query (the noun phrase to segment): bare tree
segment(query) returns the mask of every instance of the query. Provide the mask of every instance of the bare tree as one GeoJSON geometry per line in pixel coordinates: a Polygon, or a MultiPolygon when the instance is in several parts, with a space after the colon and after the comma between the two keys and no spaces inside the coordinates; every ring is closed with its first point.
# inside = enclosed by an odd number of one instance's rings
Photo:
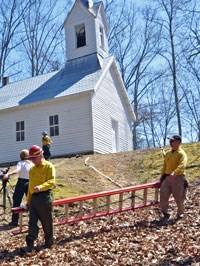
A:
{"type": "Polygon", "coordinates": [[[30,1],[23,0],[12,0],[8,1],[6,0],[2,0],[0,7],[0,79],[2,80],[3,76],[10,74],[15,75],[17,70],[12,71],[15,65],[16,65],[17,61],[13,56],[18,46],[20,45],[21,41],[19,37],[21,30],[20,26],[22,22],[22,18],[28,9],[30,5],[30,1]]]}
{"type": "Polygon", "coordinates": [[[195,0],[193,0],[187,11],[189,15],[182,31],[181,34],[182,43],[181,41],[182,53],[182,74],[179,78],[179,85],[182,89],[184,93],[182,113],[183,113],[183,121],[184,125],[187,130],[187,136],[188,140],[193,141],[200,141],[200,110],[199,106],[200,102],[200,71],[199,73],[200,56],[200,7],[199,3],[195,0]]]}
{"type": "Polygon", "coordinates": [[[200,75],[199,72],[199,53],[200,49],[199,28],[200,23],[198,7],[196,0],[152,0],[152,4],[143,10],[143,18],[140,12],[133,4],[133,1],[120,1],[121,5],[117,5],[117,1],[106,0],[108,16],[111,27],[111,33],[109,36],[109,40],[111,51],[115,56],[119,65],[123,80],[129,94],[137,120],[133,126],[133,139],[134,149],[145,146],[153,146],[159,144],[159,139],[163,140],[165,146],[167,134],[178,132],[182,136],[182,127],[184,124],[184,132],[187,133],[188,125],[199,135],[199,119],[198,96],[200,75]],[[151,96],[154,86],[157,86],[157,101],[151,96]],[[188,113],[192,118],[192,122],[188,117],[188,113]],[[186,83],[191,85],[187,88],[186,83]],[[186,80],[190,78],[190,83],[186,80]],[[183,71],[187,68],[187,72],[183,71]]]}
{"type": "MultiPolygon", "coordinates": [[[[195,60],[195,59],[199,60],[200,54],[200,4],[199,6],[196,0],[194,0],[194,2],[193,6],[191,6],[189,11],[188,11],[190,14],[190,18],[189,23],[186,24],[187,31],[189,31],[189,33],[187,37],[188,43],[187,47],[187,51],[186,48],[184,51],[187,55],[187,59],[190,64],[192,64],[195,60]]],[[[193,70],[195,69],[192,66],[193,70]]]]}
{"type": "Polygon", "coordinates": [[[195,91],[190,90],[185,96],[185,97],[187,105],[186,111],[187,109],[187,114],[185,117],[185,119],[190,126],[190,130],[188,135],[191,135],[191,139],[196,141],[200,141],[200,107],[199,109],[200,100],[199,102],[200,96],[200,88],[199,84],[195,91]],[[198,136],[194,140],[193,136],[192,132],[198,133],[194,135],[198,136]],[[190,114],[190,116],[187,115],[190,114]]]}
{"type": "Polygon", "coordinates": [[[166,141],[167,137],[173,129],[174,118],[176,111],[175,107],[173,103],[173,90],[167,86],[167,81],[166,77],[162,77],[153,84],[152,85],[151,91],[148,91],[145,109],[147,113],[145,123],[143,123],[143,127],[145,127],[146,139],[148,138],[148,143],[150,143],[150,147],[154,146],[153,147],[166,145],[166,141]]]}
{"type": "Polygon", "coordinates": [[[182,51],[181,48],[181,43],[182,39],[180,35],[181,31],[185,25],[186,19],[187,21],[188,12],[186,8],[190,4],[192,3],[192,0],[185,0],[181,1],[177,0],[153,0],[159,10],[160,14],[156,21],[157,25],[161,25],[163,30],[162,29],[163,49],[161,55],[166,61],[168,65],[169,71],[172,77],[172,84],[175,103],[177,120],[178,131],[181,136],[182,134],[182,128],[180,106],[180,101],[181,95],[180,88],[178,85],[178,75],[179,77],[178,71],[181,64],[180,60],[182,51]]]}
{"type": "MultiPolygon", "coordinates": [[[[139,107],[152,83],[161,76],[163,75],[163,71],[153,67],[153,62],[157,60],[157,56],[159,53],[159,27],[155,28],[152,22],[155,15],[155,12],[151,9],[144,9],[142,12],[133,5],[133,1],[123,1],[120,6],[115,6],[115,13],[114,20],[110,20],[111,26],[111,30],[109,38],[109,45],[111,48],[111,52],[114,54],[119,66],[125,86],[130,96],[137,121],[133,124],[133,143],[134,149],[138,149],[140,140],[141,140],[138,128],[139,126],[145,118],[144,113],[140,113],[139,107]]],[[[107,8],[108,11],[113,11],[113,8],[107,8]]],[[[111,17],[108,13],[109,19],[111,17]]]]}
{"type": "MultiPolygon", "coordinates": [[[[52,71],[57,70],[64,64],[65,60],[65,53],[66,52],[62,51],[62,57],[59,50],[62,46],[64,38],[62,24],[59,20],[60,17],[65,11],[67,15],[66,7],[60,8],[57,12],[58,4],[61,2],[57,0],[43,1],[45,0],[35,0],[34,4],[31,7],[28,12],[23,18],[23,22],[25,34],[26,37],[23,41],[23,53],[26,57],[29,65],[28,68],[30,71],[31,76],[35,76],[52,71]]],[[[68,5],[70,5],[70,1],[68,1],[68,5]]]]}

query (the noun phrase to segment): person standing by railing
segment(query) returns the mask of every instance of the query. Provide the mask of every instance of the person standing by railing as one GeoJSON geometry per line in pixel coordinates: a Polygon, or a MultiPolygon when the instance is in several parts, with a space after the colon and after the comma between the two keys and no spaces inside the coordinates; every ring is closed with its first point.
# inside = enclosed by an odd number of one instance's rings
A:
{"type": "Polygon", "coordinates": [[[187,181],[185,177],[186,173],[187,156],[185,152],[181,147],[181,137],[178,135],[174,135],[168,138],[172,149],[166,152],[164,159],[164,163],[161,175],[160,199],[160,204],[163,215],[164,215],[162,219],[164,221],[168,220],[170,216],[168,212],[168,203],[170,195],[172,194],[174,198],[178,208],[177,213],[177,219],[183,218],[184,206],[184,202],[186,194],[187,185],[187,181]]]}

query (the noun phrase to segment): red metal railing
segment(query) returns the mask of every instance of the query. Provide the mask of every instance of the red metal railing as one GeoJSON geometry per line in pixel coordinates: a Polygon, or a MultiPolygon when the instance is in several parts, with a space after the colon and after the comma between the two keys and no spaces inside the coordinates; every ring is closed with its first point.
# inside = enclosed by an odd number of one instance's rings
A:
{"type": "MultiPolygon", "coordinates": [[[[69,224],[73,223],[115,214],[142,208],[145,208],[159,204],[159,191],[160,183],[150,183],[141,185],[133,186],[107,191],[85,195],[76,197],[57,200],[56,199],[53,203],[54,208],[59,207],[65,208],[63,213],[60,217],[55,217],[54,221],[54,225],[60,225],[69,224]],[[154,190],[152,194],[152,189],[154,190]],[[104,203],[102,206],[102,202],[104,203]]],[[[20,217],[19,229],[12,230],[13,234],[15,234],[27,231],[27,227],[23,227],[23,214],[28,211],[21,207],[12,208],[13,213],[18,213],[20,217]]]]}

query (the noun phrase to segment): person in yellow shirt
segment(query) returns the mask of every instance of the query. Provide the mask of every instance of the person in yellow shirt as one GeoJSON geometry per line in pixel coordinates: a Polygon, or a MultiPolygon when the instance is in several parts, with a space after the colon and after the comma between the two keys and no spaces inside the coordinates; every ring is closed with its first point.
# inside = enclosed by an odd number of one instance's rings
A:
{"type": "Polygon", "coordinates": [[[29,209],[29,224],[28,233],[26,237],[27,248],[28,253],[32,251],[34,246],[34,241],[37,239],[39,230],[38,225],[38,220],[40,220],[43,228],[45,241],[45,247],[50,249],[53,244],[53,224],[52,211],[53,195],[52,190],[55,185],[55,168],[53,164],[43,158],[43,152],[42,148],[34,144],[29,150],[29,159],[33,162],[34,166],[30,169],[29,176],[29,184],[27,198],[27,206],[29,209]]]}
{"type": "Polygon", "coordinates": [[[45,159],[48,160],[50,159],[51,153],[50,149],[52,141],[51,138],[47,135],[47,131],[43,131],[42,135],[43,135],[42,139],[41,140],[42,144],[42,148],[44,152],[43,154],[45,159]]]}
{"type": "Polygon", "coordinates": [[[174,135],[168,138],[172,149],[166,152],[164,159],[164,163],[161,175],[160,199],[160,204],[162,212],[164,216],[161,220],[168,220],[170,216],[168,212],[168,203],[170,195],[172,194],[174,198],[177,205],[177,219],[183,218],[184,206],[184,201],[186,193],[187,182],[185,177],[187,172],[185,171],[187,162],[187,156],[185,152],[181,147],[181,137],[178,135],[174,135]]]}

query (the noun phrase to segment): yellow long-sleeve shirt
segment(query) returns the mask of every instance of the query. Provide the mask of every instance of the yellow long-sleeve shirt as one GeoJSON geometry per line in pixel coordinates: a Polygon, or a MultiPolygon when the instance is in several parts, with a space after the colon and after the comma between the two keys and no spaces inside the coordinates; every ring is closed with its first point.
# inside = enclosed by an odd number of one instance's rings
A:
{"type": "Polygon", "coordinates": [[[53,142],[52,141],[49,136],[45,135],[47,136],[43,136],[41,142],[42,140],[42,145],[45,146],[45,145],[49,145],[53,142]]]}
{"type": "Polygon", "coordinates": [[[40,190],[41,191],[45,191],[51,189],[53,189],[55,185],[55,168],[52,163],[49,162],[44,159],[42,159],[42,162],[40,166],[35,166],[35,165],[30,169],[29,176],[29,185],[27,197],[27,203],[29,203],[33,192],[34,187],[39,186],[40,190]]]}
{"type": "Polygon", "coordinates": [[[165,156],[163,168],[161,174],[161,175],[166,174],[183,175],[187,174],[186,173],[185,171],[187,162],[187,156],[184,150],[180,147],[175,151],[168,151],[165,156]]]}

